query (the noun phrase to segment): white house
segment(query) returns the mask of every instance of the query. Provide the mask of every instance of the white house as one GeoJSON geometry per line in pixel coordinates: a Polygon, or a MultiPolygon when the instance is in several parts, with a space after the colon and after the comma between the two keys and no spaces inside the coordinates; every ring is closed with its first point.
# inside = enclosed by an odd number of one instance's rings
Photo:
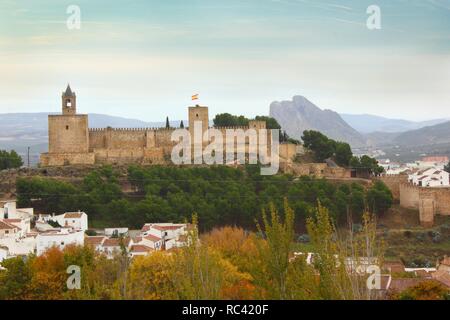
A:
{"type": "Polygon", "coordinates": [[[27,234],[27,236],[23,238],[18,239],[8,238],[0,239],[0,246],[6,246],[9,250],[9,255],[14,256],[18,256],[31,254],[36,252],[36,234],[27,234]]]}
{"type": "Polygon", "coordinates": [[[25,237],[27,233],[29,233],[31,229],[30,226],[30,219],[26,218],[28,219],[3,219],[2,221],[18,227],[19,229],[19,236],[21,237],[25,237]]]}
{"type": "Polygon", "coordinates": [[[9,253],[9,251],[8,247],[2,246],[0,246],[0,263],[8,257],[9,253]]]}
{"type": "Polygon", "coordinates": [[[426,169],[420,170],[410,175],[409,174],[409,179],[410,183],[418,186],[427,187],[446,187],[450,186],[450,176],[448,172],[434,168],[428,168],[426,169]]]}
{"type": "Polygon", "coordinates": [[[416,161],[417,164],[419,168],[427,168],[432,167],[436,168],[440,170],[443,170],[445,166],[449,163],[449,158],[446,156],[427,156],[422,158],[420,161],[416,161]]]}
{"type": "Polygon", "coordinates": [[[130,249],[130,256],[133,257],[140,256],[144,256],[149,254],[154,251],[154,249],[148,246],[140,244],[134,244],[136,245],[132,245],[130,249]]]}
{"type": "Polygon", "coordinates": [[[117,255],[121,253],[123,248],[127,251],[127,254],[129,252],[132,245],[133,245],[133,241],[129,238],[105,238],[105,239],[102,243],[99,251],[105,253],[108,258],[108,259],[112,259],[115,255],[117,255]]]}
{"type": "Polygon", "coordinates": [[[62,229],[58,229],[38,234],[36,238],[36,251],[37,255],[41,255],[43,253],[48,249],[52,247],[57,247],[62,250],[66,246],[70,244],[80,245],[84,245],[84,231],[81,230],[77,231],[65,228],[60,228],[62,229]]]}
{"type": "Polygon", "coordinates": [[[88,230],[88,217],[86,213],[79,211],[77,212],[67,212],[61,215],[57,215],[52,217],[51,220],[58,222],[59,225],[64,228],[70,228],[74,230],[81,231],[85,232],[84,231],[88,230]]]}
{"type": "Polygon", "coordinates": [[[141,242],[142,237],[137,237],[133,239],[129,237],[111,238],[104,236],[85,236],[85,244],[91,246],[98,252],[102,253],[106,255],[108,259],[112,259],[116,255],[121,254],[123,249],[125,249],[130,257],[141,255],[145,255],[154,250],[142,243],[136,244],[136,242],[141,242]]]}
{"type": "Polygon", "coordinates": [[[152,248],[156,250],[169,250],[173,248],[187,245],[187,236],[189,229],[192,225],[188,224],[159,223],[158,223],[152,224],[145,224],[141,230],[142,243],[141,243],[152,248]]]}
{"type": "Polygon", "coordinates": [[[8,239],[8,238],[12,239],[16,239],[20,238],[22,234],[21,229],[21,228],[16,225],[6,221],[3,219],[1,220],[0,221],[0,239],[8,239]]]}
{"type": "Polygon", "coordinates": [[[34,210],[33,208],[16,208],[16,201],[14,200],[8,200],[4,201],[0,201],[0,219],[31,219],[33,218],[34,210]]]}

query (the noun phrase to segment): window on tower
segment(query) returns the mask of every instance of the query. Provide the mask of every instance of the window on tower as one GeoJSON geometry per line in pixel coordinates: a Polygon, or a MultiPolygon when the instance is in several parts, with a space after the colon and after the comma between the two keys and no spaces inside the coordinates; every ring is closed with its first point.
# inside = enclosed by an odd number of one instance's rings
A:
{"type": "Polygon", "coordinates": [[[66,99],[66,107],[71,107],[72,106],[71,101],[69,98],[67,101],[66,99]]]}

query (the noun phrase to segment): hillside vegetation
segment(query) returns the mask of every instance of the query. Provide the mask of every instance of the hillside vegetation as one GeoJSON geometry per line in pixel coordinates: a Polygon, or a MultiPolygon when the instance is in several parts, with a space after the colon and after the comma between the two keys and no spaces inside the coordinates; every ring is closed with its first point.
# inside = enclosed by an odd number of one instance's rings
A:
{"type": "Polygon", "coordinates": [[[259,166],[247,166],[243,168],[233,168],[224,166],[206,167],[153,167],[130,166],[126,178],[133,191],[125,193],[120,186],[124,183],[116,170],[109,166],[93,170],[78,183],[71,183],[50,178],[36,177],[18,178],[17,183],[18,206],[34,206],[38,212],[53,213],[81,210],[86,211],[94,227],[113,226],[124,226],[132,228],[140,228],[144,223],[155,222],[182,222],[189,218],[194,212],[198,214],[200,229],[206,230],[223,225],[236,225],[245,228],[254,228],[254,222],[261,217],[261,210],[268,207],[271,202],[279,211],[283,206],[284,198],[288,200],[294,211],[299,232],[305,219],[311,215],[318,202],[329,209],[331,216],[339,223],[346,222],[348,213],[356,220],[360,220],[365,207],[379,214],[383,214],[392,204],[392,195],[385,185],[377,183],[368,189],[357,183],[347,184],[338,184],[311,177],[296,178],[289,175],[261,176],[259,166]]]}

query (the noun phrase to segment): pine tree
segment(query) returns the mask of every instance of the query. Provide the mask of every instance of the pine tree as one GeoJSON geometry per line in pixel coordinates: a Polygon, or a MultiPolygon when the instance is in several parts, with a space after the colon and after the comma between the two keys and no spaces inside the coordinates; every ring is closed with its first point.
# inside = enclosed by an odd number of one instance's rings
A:
{"type": "Polygon", "coordinates": [[[180,124],[180,128],[184,128],[184,124],[182,120],[181,120],[180,124]]]}
{"type": "Polygon", "coordinates": [[[166,128],[170,128],[169,118],[167,116],[166,119],[166,128]]]}

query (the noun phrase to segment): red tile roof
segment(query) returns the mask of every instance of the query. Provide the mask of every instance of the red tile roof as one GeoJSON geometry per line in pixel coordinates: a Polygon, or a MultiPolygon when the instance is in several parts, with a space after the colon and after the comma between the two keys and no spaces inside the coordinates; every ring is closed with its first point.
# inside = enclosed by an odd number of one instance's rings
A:
{"type": "Polygon", "coordinates": [[[449,162],[449,158],[446,156],[429,156],[427,157],[423,157],[422,160],[424,162],[443,162],[447,163],[449,162]]]}
{"type": "Polygon", "coordinates": [[[19,229],[18,227],[7,222],[3,220],[0,220],[0,230],[4,230],[19,229]]]}
{"type": "Polygon", "coordinates": [[[154,242],[156,242],[161,240],[161,238],[153,235],[152,235],[148,235],[143,238],[151,241],[154,242]]]}
{"type": "Polygon", "coordinates": [[[131,248],[131,252],[139,253],[140,252],[149,252],[155,250],[147,246],[143,245],[133,245],[131,248]]]}
{"type": "Polygon", "coordinates": [[[450,288],[450,274],[447,272],[442,270],[438,270],[432,274],[433,279],[434,279],[438,281],[442,284],[449,288],[450,288]]]}
{"type": "Polygon", "coordinates": [[[65,213],[64,218],[72,219],[73,218],[81,218],[83,213],[79,212],[67,212],[69,213],[65,213]]]}
{"type": "Polygon", "coordinates": [[[400,278],[398,279],[392,279],[389,288],[389,290],[400,292],[401,292],[407,289],[415,286],[421,283],[427,279],[419,278],[400,278]]]}
{"type": "Polygon", "coordinates": [[[182,225],[174,226],[176,225],[152,225],[152,229],[153,228],[157,230],[163,231],[170,230],[175,230],[179,229],[183,227],[182,225]]]}
{"type": "MultiPolygon", "coordinates": [[[[105,247],[120,247],[120,238],[108,238],[104,240],[103,245],[105,247]]],[[[128,246],[128,245],[130,242],[130,238],[124,238],[123,241],[123,245],[128,246]]]]}
{"type": "Polygon", "coordinates": [[[85,243],[88,245],[96,246],[102,244],[102,243],[105,238],[106,237],[100,236],[90,236],[85,238],[85,243]]]}

